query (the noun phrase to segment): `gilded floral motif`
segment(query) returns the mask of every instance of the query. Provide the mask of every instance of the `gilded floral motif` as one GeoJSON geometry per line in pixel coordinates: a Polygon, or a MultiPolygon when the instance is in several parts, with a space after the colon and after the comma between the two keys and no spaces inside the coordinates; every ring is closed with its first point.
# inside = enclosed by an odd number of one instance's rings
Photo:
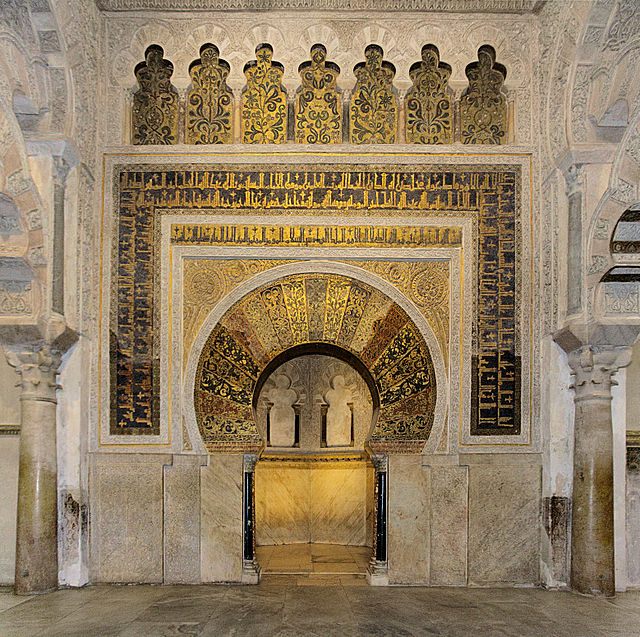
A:
{"type": "Polygon", "coordinates": [[[405,123],[405,134],[407,143],[426,144],[449,144],[453,142],[453,100],[447,84],[452,71],[450,65],[440,61],[437,47],[430,45],[425,45],[422,49],[422,60],[412,65],[409,72],[413,85],[406,96],[405,105],[406,118],[405,123]]]}
{"type": "Polygon", "coordinates": [[[284,66],[273,59],[273,48],[268,44],[261,44],[256,49],[256,59],[247,63],[244,68],[244,73],[247,79],[247,86],[242,95],[241,119],[242,125],[242,143],[285,143],[287,131],[287,112],[286,93],[281,83],[284,72],[284,66]]]}
{"type": "Polygon", "coordinates": [[[485,45],[478,50],[478,61],[470,64],[466,67],[465,72],[469,80],[469,86],[462,95],[460,102],[461,141],[465,144],[501,144],[506,141],[507,127],[507,105],[506,98],[501,89],[506,77],[506,68],[495,61],[495,51],[491,46],[485,45]]]}
{"type": "Polygon", "coordinates": [[[354,73],[357,79],[351,98],[349,114],[350,132],[350,142],[356,144],[372,144],[376,143],[389,144],[396,143],[397,139],[398,119],[398,99],[393,89],[392,82],[396,72],[393,64],[383,60],[383,50],[380,46],[371,44],[365,48],[365,61],[357,64],[354,68],[354,73]]]}
{"type": "Polygon", "coordinates": [[[310,144],[325,144],[340,143],[342,139],[342,110],[341,99],[336,87],[337,78],[341,70],[335,63],[326,61],[326,48],[320,44],[315,44],[311,49],[311,60],[302,63],[299,68],[302,85],[296,97],[295,108],[295,139],[297,143],[310,144]]]}
{"type": "Polygon", "coordinates": [[[163,144],[176,144],[178,140],[178,123],[179,111],[178,94],[176,90],[171,84],[170,79],[173,72],[173,64],[163,58],[164,52],[161,46],[155,45],[150,45],[145,52],[145,61],[137,65],[135,69],[135,75],[140,87],[138,91],[134,94],[132,116],[132,130],[133,144],[140,145],[163,144]]]}
{"type": "Polygon", "coordinates": [[[187,95],[186,118],[186,144],[224,144],[232,142],[232,92],[225,82],[230,70],[230,65],[224,60],[219,58],[219,50],[214,44],[205,44],[200,50],[200,58],[194,61],[190,66],[189,71],[192,81],[192,88],[187,95]]]}

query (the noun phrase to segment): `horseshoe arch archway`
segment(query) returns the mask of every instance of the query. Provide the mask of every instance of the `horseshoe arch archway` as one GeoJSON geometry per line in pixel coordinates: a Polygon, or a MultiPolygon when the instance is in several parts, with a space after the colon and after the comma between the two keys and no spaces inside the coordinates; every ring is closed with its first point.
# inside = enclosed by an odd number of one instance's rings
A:
{"type": "Polygon", "coordinates": [[[313,269],[292,265],[274,268],[268,280],[259,275],[248,281],[214,309],[201,329],[190,354],[185,389],[185,398],[205,448],[210,452],[256,452],[263,444],[254,420],[253,402],[259,380],[272,363],[296,348],[339,348],[365,369],[372,380],[380,400],[377,422],[368,443],[374,452],[421,452],[436,429],[440,434],[444,419],[443,393],[445,389],[444,364],[433,333],[422,316],[402,294],[375,276],[364,276],[359,268],[342,264],[313,269]]]}

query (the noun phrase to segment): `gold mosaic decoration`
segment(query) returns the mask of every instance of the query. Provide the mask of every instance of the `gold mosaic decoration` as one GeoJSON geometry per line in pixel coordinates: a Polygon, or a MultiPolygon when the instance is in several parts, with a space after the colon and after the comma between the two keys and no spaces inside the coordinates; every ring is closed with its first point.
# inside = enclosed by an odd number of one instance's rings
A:
{"type": "Polygon", "coordinates": [[[200,58],[194,61],[189,68],[193,88],[188,92],[186,110],[186,132],[185,139],[187,144],[227,144],[232,142],[233,96],[232,90],[227,86],[226,81],[230,71],[230,65],[224,60],[219,58],[219,50],[214,44],[204,44],[200,50],[200,58]]]}
{"type": "Polygon", "coordinates": [[[451,66],[439,60],[439,52],[436,46],[428,44],[421,49],[422,61],[412,64],[409,72],[413,85],[407,94],[405,101],[405,135],[407,143],[426,144],[449,144],[453,142],[453,99],[447,87],[448,81],[452,71],[451,66]]]}
{"type": "Polygon", "coordinates": [[[466,67],[465,72],[469,80],[469,86],[463,94],[460,100],[461,141],[465,144],[501,144],[506,141],[507,127],[507,105],[506,98],[501,89],[506,77],[506,68],[495,61],[495,51],[491,46],[485,45],[478,50],[478,61],[470,64],[466,67]]]}
{"type": "Polygon", "coordinates": [[[241,99],[241,112],[242,142],[249,144],[285,143],[287,131],[287,112],[286,93],[281,83],[284,72],[283,64],[273,60],[273,48],[268,44],[261,44],[256,49],[256,59],[247,63],[244,68],[244,73],[247,79],[247,85],[241,99]]]}
{"type": "Polygon", "coordinates": [[[195,396],[196,417],[204,443],[210,451],[218,449],[219,442],[227,445],[231,441],[257,445],[260,439],[253,417],[252,400],[258,378],[274,358],[294,346],[316,342],[336,345],[356,356],[369,370],[377,389],[380,406],[378,422],[371,440],[387,441],[427,441],[431,429],[436,396],[435,375],[428,347],[418,329],[397,304],[380,304],[381,293],[368,285],[341,275],[312,273],[291,275],[258,288],[236,303],[213,329],[201,353],[196,375],[195,396]],[[369,308],[375,320],[366,322],[366,334],[362,333],[361,323],[369,308]]]}
{"type": "Polygon", "coordinates": [[[449,324],[449,261],[435,260],[417,262],[361,261],[349,262],[383,278],[400,290],[416,305],[427,320],[434,332],[440,346],[446,363],[448,360],[449,324]]]}
{"type": "Polygon", "coordinates": [[[396,72],[393,64],[383,60],[383,50],[380,46],[372,44],[365,48],[365,61],[359,63],[353,68],[357,81],[351,97],[349,113],[350,142],[354,144],[392,144],[397,142],[398,118],[398,100],[393,90],[392,82],[396,72]]]}
{"type": "Polygon", "coordinates": [[[221,245],[270,246],[302,247],[309,246],[338,247],[461,247],[462,233],[460,226],[346,226],[306,225],[291,226],[248,224],[244,225],[190,224],[171,224],[171,241],[173,245],[221,245]]]}
{"type": "Polygon", "coordinates": [[[135,75],[140,88],[134,95],[133,99],[132,120],[132,130],[133,144],[138,145],[167,144],[176,144],[178,140],[178,125],[179,111],[178,94],[176,90],[171,84],[170,79],[173,72],[173,64],[163,58],[164,52],[161,46],[155,45],[150,45],[145,52],[145,61],[137,65],[135,69],[135,75]]]}
{"type": "Polygon", "coordinates": [[[185,259],[183,276],[184,286],[183,315],[183,330],[184,364],[185,364],[194,339],[207,316],[219,301],[241,282],[258,273],[294,261],[282,260],[259,260],[185,259]]]}
{"type": "Polygon", "coordinates": [[[326,48],[321,44],[315,44],[311,49],[311,60],[302,63],[299,68],[302,85],[296,97],[295,106],[295,143],[312,144],[333,144],[342,142],[342,105],[340,96],[336,88],[336,83],[340,70],[338,65],[326,60],[326,48]]]}

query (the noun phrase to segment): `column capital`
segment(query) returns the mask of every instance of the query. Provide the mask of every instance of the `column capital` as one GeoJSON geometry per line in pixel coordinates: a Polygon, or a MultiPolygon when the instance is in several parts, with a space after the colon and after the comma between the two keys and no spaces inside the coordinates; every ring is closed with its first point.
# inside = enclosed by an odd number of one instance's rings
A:
{"type": "Polygon", "coordinates": [[[22,387],[22,400],[29,399],[41,400],[56,403],[56,391],[59,387],[56,380],[61,360],[60,354],[47,345],[36,348],[14,349],[7,349],[6,354],[9,364],[15,368],[22,379],[16,384],[22,387]]]}
{"type": "Polygon", "coordinates": [[[243,459],[243,466],[244,472],[251,473],[255,472],[255,466],[258,459],[258,454],[244,454],[243,459]]]}
{"type": "Polygon", "coordinates": [[[568,197],[575,192],[581,190],[584,184],[584,178],[583,163],[572,163],[563,172],[566,184],[566,193],[568,197]]]}
{"type": "Polygon", "coordinates": [[[611,387],[618,384],[612,377],[619,369],[627,366],[631,361],[631,347],[615,347],[605,348],[586,345],[572,351],[568,357],[568,362],[574,376],[574,380],[571,386],[575,391],[575,400],[600,399],[611,399],[611,387]]]}
{"type": "Polygon", "coordinates": [[[386,472],[388,468],[388,456],[385,454],[371,454],[371,459],[374,466],[376,472],[386,472]]]}

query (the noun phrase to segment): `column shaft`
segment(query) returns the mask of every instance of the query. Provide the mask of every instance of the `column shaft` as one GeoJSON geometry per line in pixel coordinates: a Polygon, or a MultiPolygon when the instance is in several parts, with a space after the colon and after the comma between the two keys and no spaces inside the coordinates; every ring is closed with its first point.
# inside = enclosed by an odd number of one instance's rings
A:
{"type": "Polygon", "coordinates": [[[615,594],[613,520],[613,454],[611,398],[576,399],[575,422],[574,474],[572,514],[572,537],[571,582],[574,589],[583,593],[610,596],[615,594]]]}

